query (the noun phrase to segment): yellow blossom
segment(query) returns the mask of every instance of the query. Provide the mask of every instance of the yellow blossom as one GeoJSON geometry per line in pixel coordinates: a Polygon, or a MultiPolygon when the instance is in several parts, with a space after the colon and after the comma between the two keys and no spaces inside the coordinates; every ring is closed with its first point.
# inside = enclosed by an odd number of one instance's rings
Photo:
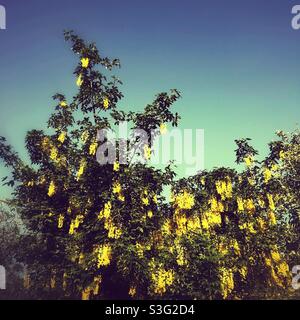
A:
{"type": "Polygon", "coordinates": [[[65,101],[61,101],[60,104],[61,107],[67,107],[67,103],[65,101]]]}
{"type": "Polygon", "coordinates": [[[264,173],[263,171],[264,179],[265,183],[267,183],[271,180],[272,176],[272,173],[270,169],[269,168],[265,168],[264,173]]]}
{"type": "Polygon", "coordinates": [[[153,217],[153,213],[150,209],[147,213],[148,218],[152,218],[153,217]]]}
{"type": "Polygon", "coordinates": [[[147,161],[148,160],[151,158],[151,148],[147,145],[145,145],[144,148],[144,157],[147,161]]]}
{"type": "Polygon", "coordinates": [[[103,107],[106,109],[108,109],[109,105],[109,100],[106,96],[106,98],[104,98],[103,103],[103,107]]]}
{"type": "Polygon", "coordinates": [[[274,202],[273,197],[271,194],[267,194],[267,198],[269,203],[269,206],[270,210],[274,211],[275,210],[275,206],[274,202]]]}
{"type": "Polygon", "coordinates": [[[220,271],[221,290],[224,299],[226,299],[231,292],[233,291],[234,287],[234,283],[233,274],[232,270],[223,268],[221,268],[220,271]]]}
{"type": "Polygon", "coordinates": [[[63,227],[64,219],[64,215],[60,214],[58,220],[58,228],[62,229],[61,228],[63,227]]]}
{"type": "Polygon", "coordinates": [[[244,161],[247,167],[253,166],[252,165],[254,161],[252,156],[248,156],[244,158],[244,161]]]}
{"type": "Polygon", "coordinates": [[[276,250],[272,250],[271,253],[270,252],[272,258],[275,263],[276,263],[280,262],[281,258],[281,257],[278,251],[276,250]]]}
{"type": "Polygon", "coordinates": [[[99,213],[98,218],[100,221],[103,217],[104,218],[106,219],[110,217],[111,211],[112,206],[110,201],[106,203],[105,202],[104,209],[99,213]]]}
{"type": "Polygon", "coordinates": [[[193,208],[194,204],[195,204],[194,195],[185,190],[183,191],[174,196],[174,200],[175,204],[180,208],[178,209],[185,209],[187,210],[193,208]]]}
{"type": "Polygon", "coordinates": [[[79,75],[76,82],[77,86],[80,87],[83,83],[82,74],[79,74],[79,75]]]}
{"type": "Polygon", "coordinates": [[[136,294],[136,287],[130,287],[128,294],[132,297],[134,297],[136,294]]]}
{"type": "Polygon", "coordinates": [[[160,126],[160,133],[163,135],[167,133],[167,125],[165,123],[161,123],[160,126]]]}
{"type": "Polygon", "coordinates": [[[120,166],[119,162],[115,162],[113,166],[113,170],[115,171],[119,171],[120,167],[120,166]]]}
{"type": "Polygon", "coordinates": [[[97,255],[97,267],[100,268],[101,266],[105,266],[109,265],[111,261],[111,257],[112,251],[111,247],[109,244],[105,244],[97,247],[96,251],[97,255]]]}
{"type": "Polygon", "coordinates": [[[83,160],[81,160],[80,166],[78,171],[76,175],[77,176],[77,180],[81,179],[80,178],[84,173],[84,171],[86,166],[86,162],[83,158],[83,160]]]}
{"type": "Polygon", "coordinates": [[[54,161],[56,161],[58,158],[58,151],[56,147],[52,147],[50,151],[50,159],[54,161]]]}
{"type": "Polygon", "coordinates": [[[59,142],[64,143],[66,136],[66,132],[61,132],[59,136],[58,135],[58,140],[59,142]]]}
{"type": "Polygon", "coordinates": [[[48,196],[51,197],[55,194],[56,190],[56,187],[53,181],[51,181],[48,189],[48,196]]]}
{"type": "Polygon", "coordinates": [[[87,68],[89,64],[89,58],[83,58],[82,57],[81,62],[83,68],[87,68]]]}
{"type": "Polygon", "coordinates": [[[89,150],[89,154],[91,155],[95,155],[97,150],[97,146],[98,146],[97,142],[94,142],[90,145],[89,150]]]}
{"type": "Polygon", "coordinates": [[[240,212],[244,211],[244,202],[242,198],[238,197],[237,198],[238,211],[240,212]]]}
{"type": "Polygon", "coordinates": [[[113,190],[112,190],[114,194],[118,194],[121,193],[122,190],[121,185],[119,182],[114,182],[113,185],[113,190]]]}

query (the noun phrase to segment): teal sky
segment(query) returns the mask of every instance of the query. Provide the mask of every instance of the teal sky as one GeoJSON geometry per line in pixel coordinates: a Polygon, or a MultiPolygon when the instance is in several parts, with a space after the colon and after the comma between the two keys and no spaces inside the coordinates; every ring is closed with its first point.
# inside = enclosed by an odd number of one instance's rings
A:
{"type": "MultiPolygon", "coordinates": [[[[205,132],[205,168],[209,169],[215,166],[234,166],[234,138],[251,137],[253,144],[264,156],[267,143],[275,138],[274,132],[279,129],[290,131],[296,128],[300,118],[299,104],[300,98],[300,32],[291,28],[291,8],[298,1],[278,0],[240,0],[154,1],[117,0],[113,1],[91,0],[80,1],[70,0],[26,0],[0,0],[7,10],[7,30],[0,30],[0,135],[6,136],[11,144],[25,157],[24,142],[26,131],[34,128],[43,129],[53,106],[51,96],[58,91],[71,97],[76,89],[72,72],[76,63],[76,59],[63,39],[62,33],[63,29],[72,29],[87,40],[95,41],[103,55],[120,58],[123,68],[117,73],[124,83],[122,90],[125,96],[120,106],[127,110],[140,110],[153,99],[156,93],[176,88],[182,92],[183,97],[174,109],[182,115],[181,128],[203,128],[205,132]]],[[[6,170],[0,164],[0,176],[5,176],[6,170]]],[[[0,188],[2,195],[8,195],[7,188],[0,188]]]]}

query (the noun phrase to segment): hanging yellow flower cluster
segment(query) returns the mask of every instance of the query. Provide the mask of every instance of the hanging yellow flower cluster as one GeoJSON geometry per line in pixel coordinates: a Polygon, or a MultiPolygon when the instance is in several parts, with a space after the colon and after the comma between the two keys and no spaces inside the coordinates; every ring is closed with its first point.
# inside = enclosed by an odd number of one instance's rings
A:
{"type": "Polygon", "coordinates": [[[215,182],[216,189],[218,194],[221,196],[222,200],[228,199],[232,198],[232,185],[231,181],[229,177],[227,177],[226,181],[223,180],[219,180],[215,182]]]}
{"type": "Polygon", "coordinates": [[[174,195],[172,193],[171,197],[171,201],[174,202],[175,206],[177,206],[179,209],[186,210],[192,209],[194,207],[195,203],[194,195],[185,190],[180,192],[179,193],[174,195]]]}
{"type": "Polygon", "coordinates": [[[95,251],[97,258],[97,267],[99,268],[102,266],[106,266],[110,264],[111,260],[112,250],[110,244],[104,244],[102,245],[98,245],[95,250],[95,251]]]}
{"type": "Polygon", "coordinates": [[[84,56],[81,60],[82,69],[83,68],[88,68],[89,64],[89,58],[84,58],[84,56]]]}
{"type": "Polygon", "coordinates": [[[80,225],[83,221],[84,220],[84,216],[82,215],[77,215],[75,219],[71,221],[71,222],[69,230],[69,234],[72,235],[73,235],[76,230],[80,225]]]}
{"type": "Polygon", "coordinates": [[[247,211],[249,213],[254,213],[255,211],[255,205],[253,199],[242,199],[241,197],[237,197],[237,200],[238,212],[242,212],[247,211]]]}
{"type": "Polygon", "coordinates": [[[253,156],[250,155],[246,157],[245,156],[244,161],[247,167],[251,167],[254,161],[253,156]]]}
{"type": "Polygon", "coordinates": [[[174,281],[174,277],[175,275],[173,270],[166,270],[161,267],[157,267],[159,268],[154,268],[152,269],[151,278],[154,291],[155,294],[162,295],[167,291],[167,287],[172,285],[174,281]]]}
{"type": "Polygon", "coordinates": [[[57,140],[61,143],[63,144],[66,138],[66,132],[61,132],[59,135],[57,140]]]}
{"type": "Polygon", "coordinates": [[[117,181],[113,182],[113,184],[112,189],[113,193],[117,195],[119,200],[123,202],[125,201],[125,198],[122,192],[122,188],[120,182],[117,181]]]}
{"type": "Polygon", "coordinates": [[[290,272],[288,264],[284,261],[283,261],[281,256],[276,247],[274,249],[270,251],[270,257],[271,258],[265,257],[265,263],[268,268],[269,268],[271,277],[274,282],[276,285],[284,288],[287,284],[288,283],[287,279],[289,279],[291,275],[290,272]]]}
{"type": "Polygon", "coordinates": [[[150,160],[151,156],[151,148],[147,145],[145,145],[144,148],[144,157],[146,160],[150,160]]]}
{"type": "Polygon", "coordinates": [[[67,105],[66,101],[61,101],[60,104],[60,106],[64,108],[68,106],[67,105]]]}
{"type": "Polygon", "coordinates": [[[146,206],[150,205],[149,204],[148,191],[146,190],[144,190],[141,197],[142,203],[146,206]]]}
{"type": "Polygon", "coordinates": [[[84,159],[82,159],[80,163],[80,166],[77,172],[76,177],[77,181],[79,180],[84,173],[86,166],[86,160],[84,159]]]}
{"type": "Polygon", "coordinates": [[[171,224],[171,220],[170,219],[166,219],[162,225],[161,228],[162,233],[165,235],[170,235],[171,233],[172,228],[171,224]]]}
{"type": "Polygon", "coordinates": [[[112,219],[113,218],[106,218],[104,225],[104,227],[108,232],[108,238],[117,239],[119,239],[122,234],[122,230],[115,225],[112,219]]]}
{"type": "Polygon", "coordinates": [[[225,209],[223,204],[220,200],[219,202],[215,197],[213,197],[207,202],[210,204],[211,208],[211,212],[216,213],[220,213],[224,212],[225,209]]]}
{"type": "Polygon", "coordinates": [[[271,194],[267,194],[267,197],[269,205],[270,210],[274,211],[275,209],[275,205],[273,197],[271,194]]]}
{"type": "Polygon", "coordinates": [[[165,123],[161,123],[160,126],[160,131],[161,135],[163,135],[167,133],[167,125],[165,123]]]}
{"type": "Polygon", "coordinates": [[[225,299],[230,295],[234,288],[234,278],[232,269],[220,268],[220,274],[221,290],[223,298],[225,299]]]}
{"type": "Polygon", "coordinates": [[[82,74],[79,74],[78,78],[77,79],[76,83],[78,87],[81,87],[83,83],[83,79],[82,74]]]}
{"type": "Polygon", "coordinates": [[[102,276],[100,274],[99,276],[95,276],[92,283],[82,291],[82,300],[89,300],[91,295],[93,295],[95,296],[99,294],[100,290],[100,288],[102,280],[102,276]]]}
{"type": "Polygon", "coordinates": [[[186,251],[186,249],[180,244],[178,239],[175,239],[175,247],[177,255],[176,260],[176,261],[179,266],[183,266],[188,264],[187,256],[186,251]]]}
{"type": "Polygon", "coordinates": [[[58,220],[58,227],[59,229],[63,228],[64,221],[64,217],[65,218],[63,214],[60,214],[58,220]]]}
{"type": "Polygon", "coordinates": [[[244,223],[239,226],[240,230],[245,230],[250,233],[253,234],[257,233],[258,232],[254,229],[254,225],[253,222],[248,222],[244,223]]]}
{"type": "Polygon", "coordinates": [[[98,144],[97,142],[93,142],[89,147],[89,154],[94,156],[95,155],[96,155],[98,144]]]}
{"type": "Polygon", "coordinates": [[[135,286],[131,286],[129,289],[129,293],[128,291],[129,296],[134,297],[136,296],[136,291],[137,291],[135,286]]]}
{"type": "Polygon", "coordinates": [[[272,176],[272,172],[269,168],[265,168],[263,172],[264,178],[264,182],[267,183],[271,180],[272,176]]]}
{"type": "Polygon", "coordinates": [[[48,190],[48,196],[51,197],[55,194],[56,191],[56,187],[54,182],[52,181],[51,180],[48,190]]]}
{"type": "Polygon", "coordinates": [[[114,162],[113,169],[113,171],[117,172],[118,170],[119,172],[120,166],[119,162],[114,162]]]}
{"type": "Polygon", "coordinates": [[[106,97],[105,99],[104,97],[103,104],[104,109],[108,109],[110,103],[108,98],[106,97]]]}

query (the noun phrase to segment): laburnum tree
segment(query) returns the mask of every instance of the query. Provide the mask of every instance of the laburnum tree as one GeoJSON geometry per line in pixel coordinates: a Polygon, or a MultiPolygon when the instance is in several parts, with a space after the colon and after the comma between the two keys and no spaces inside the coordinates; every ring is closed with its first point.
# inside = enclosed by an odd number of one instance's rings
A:
{"type": "Polygon", "coordinates": [[[164,135],[168,126],[177,126],[180,116],[170,108],[181,96],[177,90],[158,94],[153,102],[145,107],[143,112],[126,112],[116,108],[123,95],[119,90],[122,81],[110,74],[112,69],[121,65],[118,59],[102,58],[94,43],[88,44],[70,30],[64,36],[80,60],[74,72],[78,93],[69,103],[62,93],[54,94],[55,110],[49,119],[47,132],[34,130],[27,133],[26,146],[32,164],[25,164],[2,137],[0,141],[0,156],[12,171],[12,177],[4,182],[15,189],[9,204],[18,210],[26,230],[21,237],[16,258],[24,264],[24,292],[29,298],[78,299],[110,299],[114,298],[133,299],[232,299],[289,297],[295,294],[292,290],[290,266],[296,264],[299,257],[299,132],[289,135],[278,133],[280,140],[270,143],[270,155],[261,162],[254,159],[258,152],[249,145],[249,139],[237,140],[237,164],[245,163],[246,169],[239,173],[235,169],[221,168],[203,172],[191,177],[177,180],[171,164],[161,171],[147,164],[152,152],[151,142],[144,144],[136,136],[116,145],[116,155],[124,154],[123,148],[135,144],[137,153],[144,155],[145,163],[130,161],[100,164],[95,155],[101,143],[97,139],[97,130],[112,129],[121,122],[126,121],[133,127],[164,135]],[[165,199],[163,189],[167,186],[171,187],[171,199],[165,199]]]}

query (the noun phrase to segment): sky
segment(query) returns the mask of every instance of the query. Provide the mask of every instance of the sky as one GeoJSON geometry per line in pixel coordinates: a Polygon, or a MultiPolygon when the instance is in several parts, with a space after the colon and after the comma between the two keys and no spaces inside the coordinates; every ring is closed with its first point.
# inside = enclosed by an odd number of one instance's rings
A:
{"type": "MultiPolygon", "coordinates": [[[[63,30],[72,29],[86,40],[95,41],[102,55],[120,58],[122,67],[117,73],[124,83],[121,90],[125,96],[119,106],[127,110],[142,110],[144,106],[152,101],[157,93],[176,88],[182,93],[182,98],[173,108],[181,114],[180,128],[205,129],[205,168],[210,169],[218,166],[235,167],[235,139],[249,137],[262,156],[267,153],[267,144],[276,137],[274,133],[278,130],[293,131],[299,124],[300,78],[300,32],[291,28],[291,9],[298,1],[280,0],[214,0],[157,1],[115,0],[110,1],[94,0],[79,1],[75,0],[0,0],[0,5],[5,5],[7,17],[7,29],[0,32],[0,136],[5,136],[25,160],[24,138],[27,131],[33,129],[43,129],[53,107],[52,94],[63,91],[69,99],[75,93],[76,87],[72,73],[77,61],[63,38],[63,30]]],[[[6,175],[7,171],[0,161],[0,177],[6,175]]],[[[9,192],[7,188],[0,187],[0,198],[9,192]]],[[[185,171],[180,168],[179,176],[185,171]]]]}

